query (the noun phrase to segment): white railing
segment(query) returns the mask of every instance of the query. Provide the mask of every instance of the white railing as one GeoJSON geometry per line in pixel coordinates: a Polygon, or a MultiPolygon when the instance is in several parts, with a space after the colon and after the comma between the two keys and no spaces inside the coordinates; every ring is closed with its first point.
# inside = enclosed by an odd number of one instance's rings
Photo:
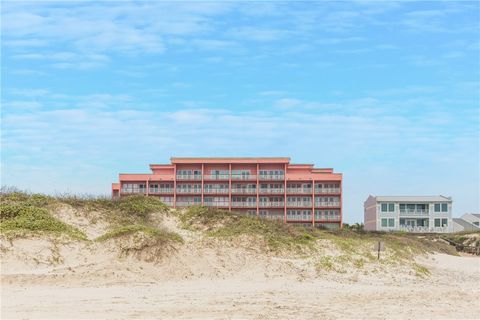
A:
{"type": "Polygon", "coordinates": [[[248,188],[244,188],[246,189],[232,189],[232,194],[254,194],[256,193],[256,189],[248,188]]]}
{"type": "Polygon", "coordinates": [[[287,207],[310,207],[310,208],[312,207],[312,203],[306,202],[287,202],[287,207]]]}
{"type": "Polygon", "coordinates": [[[411,232],[415,232],[426,233],[435,232],[444,233],[449,232],[449,231],[448,227],[432,227],[424,226],[426,227],[420,226],[412,226],[400,225],[399,228],[400,231],[411,232]]]}
{"type": "Polygon", "coordinates": [[[259,179],[262,180],[284,180],[285,176],[283,175],[259,175],[259,179]]]}
{"type": "Polygon", "coordinates": [[[256,180],[256,175],[248,175],[236,174],[232,174],[231,177],[232,180],[243,180],[247,181],[256,180]]]}
{"type": "Polygon", "coordinates": [[[204,206],[215,207],[227,207],[229,206],[229,202],[204,202],[204,206]]]}
{"type": "Polygon", "coordinates": [[[310,194],[312,193],[312,189],[308,189],[294,188],[287,188],[287,193],[294,194],[310,194]]]}
{"type": "Polygon", "coordinates": [[[315,207],[339,207],[340,205],[340,203],[338,202],[315,202],[315,207]]]}
{"type": "Polygon", "coordinates": [[[284,189],[278,188],[262,188],[258,190],[260,193],[275,194],[282,194],[284,193],[284,189]]]}
{"type": "Polygon", "coordinates": [[[225,194],[229,192],[228,189],[204,189],[204,193],[207,194],[225,194]]]}
{"type": "Polygon", "coordinates": [[[340,189],[338,188],[321,188],[315,188],[315,193],[320,194],[335,194],[340,193],[340,189]]]}
{"type": "Polygon", "coordinates": [[[150,190],[149,188],[149,193],[153,194],[162,193],[173,193],[174,191],[174,189],[172,188],[151,188],[150,190]]]}
{"type": "Polygon", "coordinates": [[[400,214],[403,216],[427,216],[429,215],[429,211],[428,210],[416,209],[418,210],[406,209],[400,209],[400,214]]]}
{"type": "Polygon", "coordinates": [[[275,220],[284,220],[284,215],[282,214],[261,214],[260,212],[259,217],[266,219],[275,220]]]}
{"type": "Polygon", "coordinates": [[[122,188],[121,193],[128,194],[146,194],[146,189],[123,189],[122,188]]]}
{"type": "Polygon", "coordinates": [[[188,201],[177,201],[176,204],[176,206],[186,206],[197,205],[201,205],[201,203],[200,202],[188,201]]]}
{"type": "Polygon", "coordinates": [[[202,175],[198,174],[192,174],[188,175],[177,175],[176,178],[178,180],[200,180],[202,179],[202,175]]]}
{"type": "Polygon", "coordinates": [[[284,202],[259,202],[259,206],[262,207],[284,207],[284,202]]]}
{"type": "Polygon", "coordinates": [[[338,221],[340,220],[340,216],[324,216],[316,215],[315,218],[315,220],[330,221],[338,221]]]}
{"type": "Polygon", "coordinates": [[[232,207],[256,207],[256,203],[254,202],[232,202],[232,207]]]}
{"type": "Polygon", "coordinates": [[[302,220],[312,220],[312,218],[311,214],[309,215],[288,215],[287,213],[287,220],[301,221],[302,220]]]}
{"type": "Polygon", "coordinates": [[[204,175],[204,179],[209,180],[228,180],[230,179],[230,175],[228,174],[216,174],[212,175],[204,175]]]}
{"type": "Polygon", "coordinates": [[[177,187],[177,194],[199,194],[201,193],[201,189],[178,189],[177,187]]]}

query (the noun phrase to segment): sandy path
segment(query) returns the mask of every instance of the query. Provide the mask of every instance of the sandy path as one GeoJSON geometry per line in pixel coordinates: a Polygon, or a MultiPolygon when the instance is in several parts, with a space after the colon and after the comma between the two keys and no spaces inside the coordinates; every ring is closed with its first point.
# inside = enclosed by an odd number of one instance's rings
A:
{"type": "Polygon", "coordinates": [[[35,282],[35,277],[21,284],[11,280],[22,279],[21,275],[9,276],[2,286],[2,319],[183,319],[394,319],[478,319],[480,312],[480,258],[435,255],[433,259],[424,259],[423,263],[428,264],[432,272],[430,279],[414,282],[410,279],[392,281],[388,278],[350,280],[338,281],[329,276],[301,281],[291,277],[278,277],[266,279],[259,275],[258,280],[242,277],[232,277],[225,279],[205,279],[197,278],[175,281],[153,281],[147,278],[106,280],[98,283],[81,284],[77,281],[69,281],[68,277],[50,282],[44,280],[35,282]]]}

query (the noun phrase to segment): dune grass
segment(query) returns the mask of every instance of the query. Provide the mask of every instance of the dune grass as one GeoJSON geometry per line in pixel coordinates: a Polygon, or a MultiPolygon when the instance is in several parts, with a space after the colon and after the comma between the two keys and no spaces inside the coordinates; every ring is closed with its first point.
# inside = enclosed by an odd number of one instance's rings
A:
{"type": "Polygon", "coordinates": [[[10,238],[27,235],[28,234],[42,234],[65,235],[71,238],[81,240],[87,240],[86,234],[76,228],[65,223],[54,217],[44,208],[40,208],[28,203],[0,203],[0,233],[10,238]]]}
{"type": "Polygon", "coordinates": [[[174,242],[183,243],[181,236],[176,233],[170,232],[166,230],[161,229],[142,225],[127,225],[125,226],[118,227],[103,235],[97,238],[96,241],[102,242],[103,241],[137,233],[142,233],[148,236],[167,242],[174,242]]]}

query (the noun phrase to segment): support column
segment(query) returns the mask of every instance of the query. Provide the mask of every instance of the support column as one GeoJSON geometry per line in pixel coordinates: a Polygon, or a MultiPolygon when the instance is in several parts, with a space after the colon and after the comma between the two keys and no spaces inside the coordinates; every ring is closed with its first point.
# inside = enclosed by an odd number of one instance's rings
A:
{"type": "Polygon", "coordinates": [[[284,223],[287,223],[287,164],[285,164],[284,167],[284,223]]]}
{"type": "Polygon", "coordinates": [[[146,182],[146,196],[150,195],[149,194],[149,179],[147,179],[146,182]]]}
{"type": "Polygon", "coordinates": [[[229,201],[228,199],[229,203],[229,211],[231,211],[232,194],[231,193],[232,176],[232,165],[230,162],[229,167],[229,201]]]}
{"type": "Polygon", "coordinates": [[[201,204],[203,207],[204,203],[204,165],[202,162],[201,171],[201,204]]]}
{"type": "Polygon", "coordinates": [[[259,214],[259,187],[260,189],[259,182],[259,163],[257,163],[256,182],[256,215],[258,218],[259,214]]]}
{"type": "Polygon", "coordinates": [[[343,177],[342,175],[342,179],[339,184],[340,190],[340,223],[340,228],[343,228],[343,207],[342,203],[343,193],[343,177]]]}
{"type": "Polygon", "coordinates": [[[312,226],[315,227],[315,181],[316,180],[312,179],[312,226]]]}
{"type": "Polygon", "coordinates": [[[176,164],[174,164],[174,178],[173,183],[174,181],[173,190],[173,208],[176,208],[176,180],[177,182],[176,173],[176,164]]]}

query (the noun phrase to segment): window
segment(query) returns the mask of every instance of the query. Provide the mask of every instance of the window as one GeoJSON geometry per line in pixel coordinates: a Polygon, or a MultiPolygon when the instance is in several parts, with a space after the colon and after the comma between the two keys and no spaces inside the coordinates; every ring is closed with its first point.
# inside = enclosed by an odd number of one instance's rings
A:
{"type": "Polygon", "coordinates": [[[382,203],[381,206],[381,211],[383,212],[387,212],[387,204],[386,203],[382,203]]]}
{"type": "Polygon", "coordinates": [[[388,211],[390,212],[394,212],[394,204],[393,203],[389,203],[388,206],[388,211]]]}
{"type": "Polygon", "coordinates": [[[440,204],[436,203],[434,206],[434,211],[436,212],[440,212],[440,204]]]}
{"type": "Polygon", "coordinates": [[[448,204],[446,203],[442,203],[441,206],[441,211],[443,212],[447,212],[448,210],[448,204]]]}
{"type": "Polygon", "coordinates": [[[388,219],[381,219],[381,226],[383,227],[387,227],[388,219]]]}
{"type": "Polygon", "coordinates": [[[441,219],[434,219],[434,226],[436,227],[440,227],[441,225],[440,226],[441,222],[441,219]]]}
{"type": "Polygon", "coordinates": [[[442,227],[447,227],[448,225],[448,219],[444,218],[446,219],[442,219],[442,227]]]}
{"type": "Polygon", "coordinates": [[[394,227],[395,225],[395,219],[391,218],[389,218],[388,221],[388,227],[394,227]]]}

